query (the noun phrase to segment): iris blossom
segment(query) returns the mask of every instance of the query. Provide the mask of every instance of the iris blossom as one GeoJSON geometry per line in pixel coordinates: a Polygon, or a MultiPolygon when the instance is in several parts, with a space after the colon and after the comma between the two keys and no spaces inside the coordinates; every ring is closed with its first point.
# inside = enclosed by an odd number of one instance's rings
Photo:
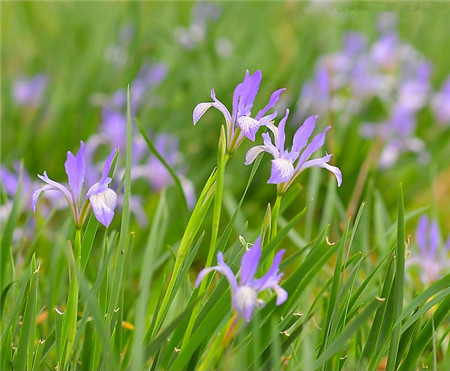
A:
{"type": "Polygon", "coordinates": [[[286,114],[280,121],[278,128],[272,124],[267,125],[272,132],[274,137],[274,145],[268,132],[263,134],[264,144],[252,147],[247,153],[246,158],[246,165],[250,165],[261,152],[268,152],[273,156],[271,174],[268,183],[279,184],[279,193],[284,193],[289,186],[300,173],[304,170],[311,167],[322,167],[332,172],[336,177],[339,187],[342,182],[342,176],[341,171],[337,167],[329,165],[328,163],[332,155],[327,154],[326,156],[320,158],[309,160],[312,154],[322,147],[324,143],[326,132],[330,129],[330,125],[321,133],[315,136],[307,146],[307,144],[315,128],[315,123],[317,116],[312,116],[306,119],[303,124],[297,130],[293,138],[293,144],[291,150],[285,149],[285,125],[290,111],[287,109],[286,114]],[[294,166],[295,161],[297,161],[296,165],[294,166]]]}
{"type": "Polygon", "coordinates": [[[254,119],[251,115],[251,111],[262,80],[262,74],[259,70],[251,75],[247,69],[243,82],[239,83],[234,90],[232,108],[231,114],[223,103],[216,98],[214,89],[211,90],[211,97],[214,102],[206,103],[200,103],[194,108],[193,115],[194,126],[207,110],[211,107],[218,109],[223,115],[226,121],[227,145],[228,154],[234,152],[246,137],[253,141],[255,140],[255,136],[260,126],[265,125],[276,117],[276,112],[270,115],[264,116],[278,102],[280,94],[286,89],[282,88],[273,92],[266,106],[258,112],[254,119]]]}
{"type": "Polygon", "coordinates": [[[231,290],[233,307],[237,310],[238,314],[248,322],[251,320],[254,310],[256,306],[260,307],[266,304],[260,299],[258,299],[258,293],[268,289],[273,289],[277,296],[276,305],[280,305],[286,301],[288,294],[285,290],[278,285],[278,282],[284,273],[279,273],[279,265],[285,250],[280,250],[274,258],[272,266],[263,277],[257,279],[254,277],[258,267],[261,255],[260,238],[255,241],[255,245],[244,254],[241,261],[240,278],[239,285],[234,274],[228,265],[224,262],[222,251],[217,254],[218,265],[208,268],[204,268],[199,274],[196,281],[196,288],[206,275],[212,271],[216,271],[224,275],[229,282],[231,290]]]}
{"type": "Polygon", "coordinates": [[[427,285],[437,281],[444,274],[448,273],[450,266],[449,260],[447,256],[450,249],[450,235],[445,244],[441,244],[441,238],[438,225],[435,220],[429,220],[428,215],[423,215],[419,220],[417,227],[416,234],[417,244],[420,250],[418,255],[414,255],[408,262],[408,265],[413,264],[420,267],[420,277],[423,283],[427,285]],[[440,245],[444,248],[439,249],[440,245]]]}
{"type": "Polygon", "coordinates": [[[112,151],[106,161],[100,181],[91,186],[81,203],[83,185],[85,178],[85,161],[84,157],[85,145],[81,140],[81,148],[75,157],[69,150],[67,154],[67,159],[65,163],[65,170],[68,177],[69,188],[61,184],[50,179],[45,170],[43,175],[37,175],[46,184],[32,194],[32,208],[35,213],[36,204],[41,193],[46,191],[53,190],[59,191],[63,194],[72,210],[77,228],[81,228],[91,207],[97,220],[105,226],[108,227],[111,222],[114,215],[114,210],[117,204],[117,194],[111,189],[108,186],[112,179],[108,175],[113,160],[117,152],[117,149],[112,151]]]}

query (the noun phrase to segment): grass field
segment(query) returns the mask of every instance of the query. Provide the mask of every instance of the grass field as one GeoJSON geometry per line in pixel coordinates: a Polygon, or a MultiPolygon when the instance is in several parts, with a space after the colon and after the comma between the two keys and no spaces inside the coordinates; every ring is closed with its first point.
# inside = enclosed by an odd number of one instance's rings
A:
{"type": "Polygon", "coordinates": [[[4,2],[0,3],[1,31],[1,170],[0,177],[1,267],[0,370],[397,370],[450,370],[450,165],[450,58],[449,5],[445,2],[125,2],[4,2]]]}

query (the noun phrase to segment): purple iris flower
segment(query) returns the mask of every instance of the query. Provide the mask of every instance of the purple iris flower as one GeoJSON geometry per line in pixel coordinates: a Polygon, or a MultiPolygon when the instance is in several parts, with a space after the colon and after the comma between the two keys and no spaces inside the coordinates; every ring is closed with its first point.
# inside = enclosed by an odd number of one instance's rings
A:
{"type": "Polygon", "coordinates": [[[42,100],[47,87],[48,81],[47,77],[41,74],[39,74],[27,79],[19,79],[14,83],[12,95],[14,100],[16,104],[23,106],[36,106],[40,104],[42,100]]]}
{"type": "Polygon", "coordinates": [[[276,184],[280,184],[280,191],[284,193],[289,186],[298,175],[304,170],[311,167],[322,167],[332,172],[336,177],[339,187],[342,182],[342,176],[341,171],[337,167],[329,165],[328,163],[332,155],[327,155],[321,158],[310,160],[311,155],[323,146],[326,134],[330,127],[329,125],[322,133],[315,136],[308,145],[308,142],[315,128],[315,123],[317,116],[312,116],[306,119],[303,124],[297,130],[293,138],[293,144],[291,150],[285,149],[285,126],[289,113],[289,109],[287,109],[286,114],[280,121],[278,128],[272,124],[267,125],[272,132],[274,137],[274,145],[269,133],[262,134],[264,141],[264,145],[253,146],[247,153],[245,165],[250,165],[261,152],[268,152],[273,156],[271,174],[268,183],[276,184]],[[297,159],[296,166],[293,165],[297,159]]]}
{"type": "Polygon", "coordinates": [[[200,103],[194,108],[193,115],[194,126],[207,110],[211,107],[218,109],[223,115],[226,121],[227,133],[227,148],[229,153],[233,153],[246,137],[253,141],[255,140],[255,136],[260,126],[265,125],[276,117],[276,112],[270,115],[264,116],[278,102],[280,94],[286,89],[282,88],[273,92],[266,106],[258,112],[255,118],[251,117],[251,111],[262,80],[262,75],[260,69],[251,75],[247,69],[243,82],[239,83],[234,90],[232,108],[232,113],[230,113],[223,103],[216,99],[214,88],[211,92],[212,103],[200,103]]]}
{"type": "Polygon", "coordinates": [[[442,85],[441,90],[434,94],[431,103],[434,114],[438,122],[443,124],[450,125],[450,77],[449,75],[442,85]]]}
{"type": "Polygon", "coordinates": [[[448,257],[448,253],[450,250],[450,235],[444,246],[440,250],[441,242],[439,228],[436,221],[429,219],[427,215],[423,215],[419,220],[416,232],[416,236],[417,244],[420,250],[418,255],[414,255],[408,262],[408,264],[414,264],[420,266],[420,275],[421,279],[424,284],[430,284],[438,279],[450,269],[450,263],[448,257]]]}
{"type": "Polygon", "coordinates": [[[279,265],[285,251],[281,250],[275,255],[272,266],[262,278],[255,278],[261,255],[261,248],[260,246],[261,238],[258,238],[255,242],[253,247],[244,254],[241,261],[240,278],[239,285],[234,274],[228,265],[224,262],[222,251],[217,254],[218,265],[209,268],[205,268],[199,272],[195,285],[197,287],[206,275],[212,271],[216,271],[224,275],[230,284],[233,306],[241,316],[248,322],[251,320],[254,310],[256,306],[260,307],[266,304],[260,299],[258,299],[258,293],[268,289],[273,289],[277,296],[276,305],[280,305],[287,300],[288,294],[278,283],[283,274],[279,272],[279,265]]]}
{"type": "Polygon", "coordinates": [[[75,157],[69,150],[67,154],[67,159],[65,163],[65,170],[68,177],[69,188],[61,184],[50,179],[45,170],[43,175],[38,175],[39,178],[47,184],[34,192],[32,196],[32,208],[35,213],[36,204],[41,193],[50,190],[57,190],[63,194],[72,210],[77,228],[81,228],[91,207],[97,220],[108,228],[114,215],[114,210],[117,204],[117,194],[111,189],[108,186],[112,179],[108,175],[113,160],[117,152],[117,149],[112,151],[106,161],[100,181],[91,186],[84,198],[82,202],[82,191],[86,169],[84,156],[85,144],[81,140],[81,148],[75,157]]]}

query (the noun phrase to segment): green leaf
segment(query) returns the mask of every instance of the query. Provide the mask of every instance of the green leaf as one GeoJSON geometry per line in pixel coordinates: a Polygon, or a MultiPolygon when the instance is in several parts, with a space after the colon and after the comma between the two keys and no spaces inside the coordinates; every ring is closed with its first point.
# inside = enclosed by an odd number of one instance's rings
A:
{"type": "Polygon", "coordinates": [[[384,299],[380,300],[381,299],[377,298],[364,308],[364,309],[360,314],[351,321],[348,325],[334,340],[324,351],[314,363],[313,366],[314,369],[318,368],[324,365],[327,360],[328,360],[340,351],[346,347],[348,341],[352,339],[354,334],[366,323],[372,315],[375,310],[384,302],[384,299]]]}
{"type": "Polygon", "coordinates": [[[16,355],[14,362],[14,368],[18,370],[31,370],[33,358],[34,343],[35,339],[36,323],[37,292],[37,285],[39,268],[37,268],[36,263],[35,256],[33,255],[29,268],[31,277],[30,280],[28,294],[26,300],[25,308],[22,323],[16,355]]]}
{"type": "MultiPolygon", "coordinates": [[[[403,191],[401,184],[400,186],[398,200],[398,222],[397,237],[396,260],[396,271],[394,281],[394,295],[393,300],[395,301],[393,317],[395,321],[401,314],[403,305],[403,300],[405,269],[405,232],[404,209],[403,191]]],[[[397,358],[398,349],[400,337],[400,325],[398,324],[393,327],[390,347],[386,368],[389,370],[396,369],[399,362],[397,358]]]]}

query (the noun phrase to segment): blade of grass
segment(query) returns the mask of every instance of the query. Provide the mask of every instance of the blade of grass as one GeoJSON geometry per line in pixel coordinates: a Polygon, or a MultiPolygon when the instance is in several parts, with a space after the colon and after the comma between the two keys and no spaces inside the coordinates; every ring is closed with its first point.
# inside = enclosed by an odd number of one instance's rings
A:
{"type": "Polygon", "coordinates": [[[357,330],[366,323],[372,315],[375,310],[384,302],[384,299],[377,298],[364,308],[364,309],[360,314],[351,321],[348,325],[334,340],[314,362],[312,367],[315,369],[320,367],[324,365],[327,360],[328,360],[340,351],[345,347],[348,340],[352,339],[357,330]]]}
{"type": "MultiPolygon", "coordinates": [[[[397,237],[396,260],[396,271],[394,281],[394,302],[395,300],[393,317],[395,321],[401,314],[403,306],[404,278],[405,274],[405,232],[404,209],[403,190],[400,184],[398,199],[398,222],[397,237]]],[[[392,332],[391,343],[388,356],[387,365],[387,370],[392,370],[396,369],[399,362],[397,358],[398,349],[400,337],[400,324],[393,327],[392,332]]]]}
{"type": "Polygon", "coordinates": [[[14,362],[14,369],[21,370],[30,370],[32,365],[36,325],[37,290],[37,285],[39,268],[37,268],[35,256],[33,254],[29,268],[31,277],[30,278],[29,288],[26,300],[25,308],[22,323],[17,350],[14,362]]]}
{"type": "Polygon", "coordinates": [[[139,292],[136,304],[135,329],[132,350],[132,358],[131,369],[136,370],[141,370],[144,366],[144,342],[146,323],[146,307],[148,303],[150,284],[153,276],[154,270],[152,262],[156,260],[157,250],[162,244],[167,229],[168,217],[166,197],[164,191],[162,191],[160,197],[146,245],[142,261],[141,272],[139,282],[139,292]]]}

